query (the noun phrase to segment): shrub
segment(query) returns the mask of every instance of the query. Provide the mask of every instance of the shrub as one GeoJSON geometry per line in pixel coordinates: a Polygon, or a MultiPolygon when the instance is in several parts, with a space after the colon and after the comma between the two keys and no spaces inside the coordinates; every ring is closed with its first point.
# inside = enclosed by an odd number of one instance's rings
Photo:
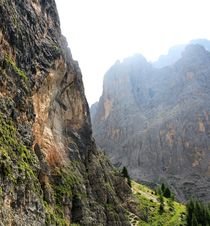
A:
{"type": "Polygon", "coordinates": [[[157,187],[155,191],[156,194],[160,195],[161,193],[164,197],[168,198],[170,198],[174,199],[174,195],[169,188],[170,187],[168,187],[163,183],[162,182],[161,186],[157,187]]]}

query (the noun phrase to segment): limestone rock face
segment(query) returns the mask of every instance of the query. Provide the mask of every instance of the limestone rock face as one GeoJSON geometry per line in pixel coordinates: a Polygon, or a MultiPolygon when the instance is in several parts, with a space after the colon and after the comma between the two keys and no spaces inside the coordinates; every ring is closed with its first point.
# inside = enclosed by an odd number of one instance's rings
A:
{"type": "Polygon", "coordinates": [[[191,196],[195,196],[202,200],[210,200],[210,155],[210,106],[209,102],[210,90],[210,53],[199,45],[188,45],[183,53],[181,59],[172,65],[161,69],[156,69],[141,56],[134,56],[112,66],[106,74],[104,78],[103,93],[98,104],[94,105],[92,113],[93,132],[97,142],[108,154],[115,165],[120,166],[127,166],[132,177],[138,180],[152,185],[162,182],[168,183],[173,189],[180,200],[184,201],[191,196]]]}
{"type": "MultiPolygon", "coordinates": [[[[85,98],[81,72],[77,62],[73,60],[65,38],[61,35],[59,19],[54,0],[0,0],[0,133],[0,217],[2,225],[32,225],[36,226],[43,225],[69,225],[76,222],[82,225],[130,225],[126,213],[132,205],[131,190],[120,174],[114,170],[112,166],[103,154],[97,150],[92,134],[88,104],[85,98]]],[[[108,102],[107,112],[110,107],[108,102]]]]}

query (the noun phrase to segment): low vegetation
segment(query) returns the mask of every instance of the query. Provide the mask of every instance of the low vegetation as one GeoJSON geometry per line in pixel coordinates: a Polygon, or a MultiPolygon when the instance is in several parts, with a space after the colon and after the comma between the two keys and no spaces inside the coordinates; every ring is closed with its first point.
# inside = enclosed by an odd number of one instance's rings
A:
{"type": "Polygon", "coordinates": [[[18,183],[22,181],[27,178],[29,179],[33,178],[34,179],[35,177],[32,166],[35,165],[34,159],[35,159],[31,152],[25,147],[18,137],[16,128],[13,124],[12,120],[7,119],[3,118],[3,114],[0,114],[0,166],[1,176],[5,179],[9,179],[12,181],[17,184],[18,183]],[[17,178],[16,175],[21,175],[23,176],[17,178]]]}
{"type": "Polygon", "coordinates": [[[5,58],[6,62],[10,65],[15,72],[26,82],[28,81],[28,79],[25,73],[19,68],[17,66],[14,60],[7,54],[6,53],[5,58]]]}
{"type": "MultiPolygon", "coordinates": [[[[132,180],[132,190],[136,197],[139,201],[139,206],[141,217],[133,216],[129,215],[129,218],[132,224],[138,226],[138,225],[145,226],[177,226],[186,225],[186,207],[182,204],[175,201],[174,202],[173,195],[167,198],[161,193],[157,193],[151,189],[146,186],[137,183],[132,180]]],[[[162,191],[166,189],[166,186],[161,186],[160,188],[162,191]]],[[[168,190],[166,195],[168,196],[168,190]]]]}

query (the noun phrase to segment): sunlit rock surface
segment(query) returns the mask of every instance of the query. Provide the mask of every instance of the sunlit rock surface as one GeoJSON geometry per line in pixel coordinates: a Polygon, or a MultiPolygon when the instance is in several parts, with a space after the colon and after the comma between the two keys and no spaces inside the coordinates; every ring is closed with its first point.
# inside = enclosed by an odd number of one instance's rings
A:
{"type": "MultiPolygon", "coordinates": [[[[114,225],[130,225],[127,216],[127,211],[131,209],[135,212],[135,205],[131,196],[131,190],[119,172],[115,170],[103,154],[97,150],[92,134],[88,105],[85,97],[81,72],[77,62],[73,60],[65,39],[61,34],[59,19],[54,0],[0,0],[0,144],[0,213],[1,225],[37,226],[42,225],[69,225],[75,222],[85,226],[114,225]]],[[[111,104],[107,103],[107,113],[111,104]]]]}

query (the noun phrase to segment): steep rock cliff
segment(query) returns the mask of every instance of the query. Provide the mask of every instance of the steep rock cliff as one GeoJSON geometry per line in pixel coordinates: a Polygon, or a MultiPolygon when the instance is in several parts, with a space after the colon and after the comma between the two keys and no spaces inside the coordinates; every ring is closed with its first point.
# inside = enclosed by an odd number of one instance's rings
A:
{"type": "Polygon", "coordinates": [[[98,104],[95,104],[92,108],[92,114],[93,130],[96,141],[109,155],[113,163],[119,166],[127,166],[132,177],[138,180],[152,185],[162,182],[168,183],[172,187],[179,199],[184,201],[191,196],[195,196],[202,200],[210,200],[210,158],[210,106],[209,102],[210,90],[210,53],[201,46],[197,45],[188,45],[184,52],[181,59],[171,66],[160,69],[153,68],[143,57],[139,55],[126,59],[121,63],[117,63],[111,67],[104,77],[103,93],[98,104]]]}
{"type": "Polygon", "coordinates": [[[126,216],[127,210],[133,208],[130,188],[120,174],[116,172],[103,154],[97,150],[92,135],[88,105],[85,98],[81,72],[77,62],[73,60],[65,39],[61,34],[59,20],[54,0],[0,0],[0,131],[0,217],[2,225],[69,225],[74,222],[84,225],[130,225],[126,216]]]}

